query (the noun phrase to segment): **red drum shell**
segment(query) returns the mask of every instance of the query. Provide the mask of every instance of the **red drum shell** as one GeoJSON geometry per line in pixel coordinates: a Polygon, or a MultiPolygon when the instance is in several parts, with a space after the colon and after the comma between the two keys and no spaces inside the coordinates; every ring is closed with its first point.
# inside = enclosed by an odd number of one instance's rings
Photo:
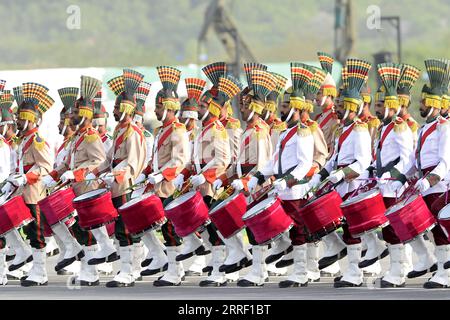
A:
{"type": "Polygon", "coordinates": [[[69,189],[60,190],[39,201],[38,204],[41,211],[44,215],[49,225],[51,226],[56,223],[62,221],[71,215],[75,210],[72,204],[72,202],[75,197],[75,195],[72,188],[67,188],[69,189]]]}
{"type": "Polygon", "coordinates": [[[334,190],[321,196],[309,203],[308,203],[299,210],[298,214],[311,234],[316,237],[322,237],[338,228],[340,226],[343,216],[340,206],[342,202],[342,199],[337,191],[334,190]]]}
{"type": "Polygon", "coordinates": [[[269,197],[251,208],[243,217],[245,224],[252,232],[258,244],[263,245],[275,240],[283,233],[291,228],[294,222],[288,214],[284,210],[278,197],[269,197]]]}
{"type": "Polygon", "coordinates": [[[438,217],[438,221],[442,229],[447,236],[450,242],[450,204],[448,204],[442,208],[439,212],[438,217]]]}
{"type": "Polygon", "coordinates": [[[132,234],[138,234],[150,229],[153,229],[159,226],[160,227],[166,221],[164,213],[164,209],[160,198],[153,194],[148,193],[141,196],[141,197],[133,199],[117,209],[128,231],[132,234]]]}
{"type": "Polygon", "coordinates": [[[117,211],[114,207],[112,202],[111,193],[105,189],[96,189],[80,195],[73,200],[73,206],[77,211],[79,218],[79,225],[84,229],[94,229],[106,224],[116,219],[118,215],[117,211]]]}
{"type": "Polygon", "coordinates": [[[224,238],[228,238],[232,236],[244,228],[245,224],[242,218],[245,213],[247,209],[247,202],[246,197],[241,193],[237,194],[226,199],[221,203],[214,208],[209,212],[209,216],[212,222],[213,222],[224,238]]]}
{"type": "Polygon", "coordinates": [[[355,238],[362,234],[387,225],[389,221],[385,215],[386,209],[381,193],[377,190],[371,190],[346,200],[340,206],[349,226],[349,231],[355,238]]]}
{"type": "Polygon", "coordinates": [[[19,228],[29,223],[34,220],[29,209],[26,205],[22,197],[23,196],[15,196],[0,206],[0,236],[6,233],[14,228],[19,228]]]}
{"type": "Polygon", "coordinates": [[[406,203],[403,201],[389,208],[386,213],[386,217],[388,218],[390,223],[401,242],[408,242],[431,229],[436,223],[436,219],[428,208],[421,195],[414,195],[406,203]]]}
{"type": "Polygon", "coordinates": [[[184,194],[170,202],[164,209],[166,217],[171,220],[175,228],[175,230],[178,236],[183,237],[191,234],[208,222],[209,222],[208,209],[207,205],[206,205],[200,192],[192,191],[184,194]]]}
{"type": "MultiPolygon", "coordinates": [[[[44,236],[45,237],[51,237],[53,234],[53,232],[50,226],[47,222],[48,221],[44,221],[43,225],[44,227],[44,232],[43,230],[44,236]]],[[[76,221],[75,216],[73,213],[72,215],[68,215],[70,216],[64,220],[64,224],[66,225],[68,229],[70,229],[76,221]]]]}

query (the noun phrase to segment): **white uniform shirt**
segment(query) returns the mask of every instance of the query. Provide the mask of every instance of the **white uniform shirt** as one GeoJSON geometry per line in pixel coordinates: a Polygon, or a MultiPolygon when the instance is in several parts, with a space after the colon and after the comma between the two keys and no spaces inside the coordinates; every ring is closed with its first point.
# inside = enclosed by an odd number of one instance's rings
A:
{"type": "Polygon", "coordinates": [[[11,164],[10,164],[12,151],[10,147],[6,142],[6,141],[2,135],[0,135],[0,160],[1,158],[0,165],[0,183],[7,179],[11,172],[11,164]]]}

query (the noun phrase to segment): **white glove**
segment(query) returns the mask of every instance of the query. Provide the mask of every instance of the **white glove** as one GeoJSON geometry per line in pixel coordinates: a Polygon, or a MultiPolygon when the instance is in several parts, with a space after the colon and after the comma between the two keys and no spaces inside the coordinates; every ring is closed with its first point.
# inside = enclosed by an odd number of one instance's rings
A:
{"type": "Polygon", "coordinates": [[[54,187],[57,183],[53,178],[53,177],[49,175],[42,177],[42,182],[46,188],[50,188],[54,187]]]}
{"type": "Polygon", "coordinates": [[[139,184],[145,181],[146,179],[146,175],[143,173],[141,173],[141,175],[140,173],[134,182],[135,184],[139,184]]]}
{"type": "Polygon", "coordinates": [[[63,174],[62,175],[60,178],[60,180],[64,183],[65,183],[69,180],[74,180],[75,178],[73,171],[69,170],[67,171],[63,174]]]}
{"type": "Polygon", "coordinates": [[[182,174],[178,174],[174,180],[173,179],[173,183],[175,187],[177,190],[181,190],[184,183],[184,175],[182,174]]]}
{"type": "Polygon", "coordinates": [[[240,191],[244,189],[244,185],[241,179],[235,179],[231,184],[231,185],[236,191],[240,191]]]}
{"type": "Polygon", "coordinates": [[[399,181],[394,181],[393,183],[392,181],[391,188],[393,192],[398,192],[403,186],[403,184],[399,181]]]}
{"type": "Polygon", "coordinates": [[[10,193],[12,190],[12,184],[7,182],[1,189],[1,192],[4,194],[10,193]]]}
{"type": "Polygon", "coordinates": [[[155,185],[160,182],[164,179],[164,176],[162,174],[158,173],[157,174],[153,173],[149,175],[147,179],[150,184],[155,185]]]}
{"type": "Polygon", "coordinates": [[[345,175],[343,171],[344,170],[338,170],[334,171],[329,175],[328,179],[331,183],[335,184],[344,179],[345,175]]]}
{"type": "Polygon", "coordinates": [[[284,190],[288,187],[287,186],[286,180],[282,179],[278,179],[273,182],[273,184],[275,189],[279,192],[284,190]]]}
{"type": "Polygon", "coordinates": [[[86,181],[87,180],[93,180],[97,178],[96,175],[91,172],[89,173],[85,176],[86,181]]]}
{"type": "Polygon", "coordinates": [[[191,182],[194,188],[199,187],[197,186],[201,185],[206,182],[206,180],[203,174],[199,174],[191,177],[191,182]]]}
{"type": "Polygon", "coordinates": [[[115,178],[114,175],[110,172],[105,172],[107,173],[103,173],[98,177],[109,186],[112,186],[113,183],[115,178]]]}
{"type": "Polygon", "coordinates": [[[392,177],[391,176],[390,172],[385,172],[385,174],[384,172],[380,178],[379,177],[378,183],[381,184],[385,184],[391,181],[392,180],[388,180],[392,177]]]}
{"type": "Polygon", "coordinates": [[[427,178],[421,178],[416,182],[415,187],[422,193],[423,193],[428,190],[431,186],[427,178]]]}
{"type": "Polygon", "coordinates": [[[248,189],[250,193],[254,191],[256,188],[258,184],[258,180],[257,178],[253,176],[249,181],[247,185],[248,189]]]}
{"type": "Polygon", "coordinates": [[[212,187],[215,191],[221,188],[223,183],[222,184],[222,180],[220,179],[216,179],[213,183],[212,187]]]}
{"type": "Polygon", "coordinates": [[[311,189],[311,185],[310,187],[309,183],[306,183],[302,184],[296,185],[296,187],[299,191],[301,195],[301,198],[304,198],[307,194],[307,192],[311,189]]]}
{"type": "Polygon", "coordinates": [[[26,177],[25,175],[13,175],[15,176],[10,176],[8,179],[8,181],[12,183],[14,186],[19,187],[24,186],[26,183],[27,182],[26,177]]]}
{"type": "Polygon", "coordinates": [[[318,186],[320,184],[321,180],[321,175],[319,174],[314,174],[310,181],[309,180],[309,184],[310,188],[314,188],[318,186]]]}

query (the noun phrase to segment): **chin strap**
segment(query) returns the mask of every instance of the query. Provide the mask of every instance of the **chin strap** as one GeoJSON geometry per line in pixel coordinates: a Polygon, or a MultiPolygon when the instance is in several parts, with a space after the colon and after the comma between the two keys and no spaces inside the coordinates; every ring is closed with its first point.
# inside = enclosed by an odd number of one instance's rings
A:
{"type": "Polygon", "coordinates": [[[267,111],[265,117],[264,116],[264,121],[267,121],[269,119],[270,113],[271,112],[267,111]]]}
{"type": "Polygon", "coordinates": [[[350,110],[348,109],[346,109],[344,115],[342,119],[343,121],[348,117],[349,113],[350,110]]]}
{"type": "Polygon", "coordinates": [[[247,122],[251,120],[255,113],[256,112],[252,111],[246,121],[247,121],[247,122]]]}
{"type": "Polygon", "coordinates": [[[209,114],[209,110],[207,110],[200,120],[202,123],[204,121],[209,114]]]}
{"type": "Polygon", "coordinates": [[[430,117],[434,110],[433,106],[432,108],[431,106],[430,109],[426,117],[424,118],[426,118],[430,117]]]}
{"type": "Polygon", "coordinates": [[[361,114],[363,110],[364,104],[364,102],[361,102],[361,105],[360,103],[357,115],[359,117],[361,114]]]}
{"type": "Polygon", "coordinates": [[[65,125],[64,124],[61,134],[62,135],[64,136],[65,132],[66,132],[67,126],[65,125]]]}
{"type": "Polygon", "coordinates": [[[401,110],[401,108],[398,108],[396,112],[396,116],[398,116],[401,110]]]}
{"type": "Polygon", "coordinates": [[[162,117],[160,121],[163,122],[164,122],[165,118],[166,120],[167,113],[167,109],[165,109],[163,113],[162,117]]]}
{"type": "Polygon", "coordinates": [[[78,131],[80,127],[84,122],[85,121],[85,117],[82,117],[82,119],[78,125],[76,127],[76,131],[78,131]]]}
{"type": "Polygon", "coordinates": [[[287,123],[289,122],[293,115],[295,110],[293,109],[295,108],[291,108],[289,113],[285,121],[287,123]]]}
{"type": "Polygon", "coordinates": [[[384,115],[383,120],[386,120],[388,116],[388,112],[389,112],[388,108],[385,107],[384,115]]]}
{"type": "Polygon", "coordinates": [[[188,123],[190,119],[190,118],[187,118],[184,123],[184,124],[186,127],[188,123]]]}
{"type": "Polygon", "coordinates": [[[323,107],[324,103],[325,104],[327,96],[323,96],[320,102],[320,107],[323,107]]]}

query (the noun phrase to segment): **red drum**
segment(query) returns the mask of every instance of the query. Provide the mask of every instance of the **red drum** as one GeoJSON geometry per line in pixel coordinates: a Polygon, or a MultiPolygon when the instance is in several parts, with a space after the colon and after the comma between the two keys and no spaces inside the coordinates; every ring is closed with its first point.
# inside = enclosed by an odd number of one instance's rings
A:
{"type": "MultiPolygon", "coordinates": [[[[51,237],[53,234],[53,232],[50,226],[47,221],[44,221],[43,226],[44,224],[44,237],[51,237]]],[[[64,223],[67,227],[68,228],[72,227],[75,222],[76,222],[75,217],[75,215],[70,215],[66,220],[65,218],[64,223]]]]}
{"type": "Polygon", "coordinates": [[[264,245],[276,240],[286,231],[287,231],[292,227],[294,223],[290,216],[284,210],[278,197],[270,197],[254,205],[242,218],[246,226],[250,229],[259,245],[264,245]]]}
{"type": "Polygon", "coordinates": [[[24,202],[22,196],[16,196],[3,203],[0,207],[0,236],[2,236],[6,233],[14,228],[19,228],[24,226],[34,220],[29,209],[24,202]]]}
{"type": "Polygon", "coordinates": [[[450,241],[450,204],[448,204],[440,210],[438,216],[438,221],[442,229],[446,235],[449,239],[450,241]]]}
{"type": "Polygon", "coordinates": [[[84,229],[94,229],[111,222],[117,218],[118,214],[112,203],[111,193],[106,189],[97,189],[80,195],[73,200],[73,206],[77,211],[79,218],[79,225],[84,229]]]}
{"type": "Polygon", "coordinates": [[[308,202],[299,210],[298,214],[303,221],[308,230],[312,235],[314,237],[319,239],[337,229],[341,224],[343,218],[343,214],[340,206],[342,202],[342,198],[340,197],[339,193],[334,190],[322,195],[310,202],[308,202]]]}
{"type": "Polygon", "coordinates": [[[180,196],[169,203],[164,209],[167,218],[171,220],[174,225],[177,236],[184,237],[193,233],[204,226],[210,223],[208,215],[208,208],[203,199],[202,195],[196,191],[191,191],[180,196]]]}
{"type": "Polygon", "coordinates": [[[340,205],[344,216],[349,226],[349,231],[353,237],[358,237],[367,232],[372,231],[380,227],[384,227],[389,224],[389,221],[385,215],[386,209],[381,192],[377,189],[372,189],[372,190],[359,194],[356,196],[348,199],[340,205]]]}
{"type": "Polygon", "coordinates": [[[111,222],[107,224],[106,223],[106,227],[108,234],[108,236],[111,237],[114,235],[115,231],[115,221],[113,221],[111,222]]]}
{"type": "Polygon", "coordinates": [[[436,219],[428,208],[421,195],[415,195],[404,201],[403,201],[391,207],[387,210],[386,215],[397,236],[398,236],[401,242],[405,243],[413,240],[418,236],[432,229],[436,224],[436,219]]]}
{"type": "Polygon", "coordinates": [[[72,204],[73,199],[76,197],[71,187],[67,189],[60,190],[39,201],[38,204],[41,211],[44,215],[49,225],[51,226],[59,222],[63,222],[73,216],[75,210],[72,204]]]}
{"type": "Polygon", "coordinates": [[[118,210],[119,214],[120,214],[127,229],[131,234],[136,235],[148,230],[153,230],[161,227],[167,220],[164,214],[164,209],[160,198],[152,193],[148,193],[131,200],[122,205],[118,210]]]}
{"type": "Polygon", "coordinates": [[[247,200],[243,193],[238,193],[224,200],[209,212],[209,216],[212,222],[213,222],[224,238],[228,238],[234,235],[245,227],[245,224],[242,218],[245,213],[247,209],[247,200]]]}

